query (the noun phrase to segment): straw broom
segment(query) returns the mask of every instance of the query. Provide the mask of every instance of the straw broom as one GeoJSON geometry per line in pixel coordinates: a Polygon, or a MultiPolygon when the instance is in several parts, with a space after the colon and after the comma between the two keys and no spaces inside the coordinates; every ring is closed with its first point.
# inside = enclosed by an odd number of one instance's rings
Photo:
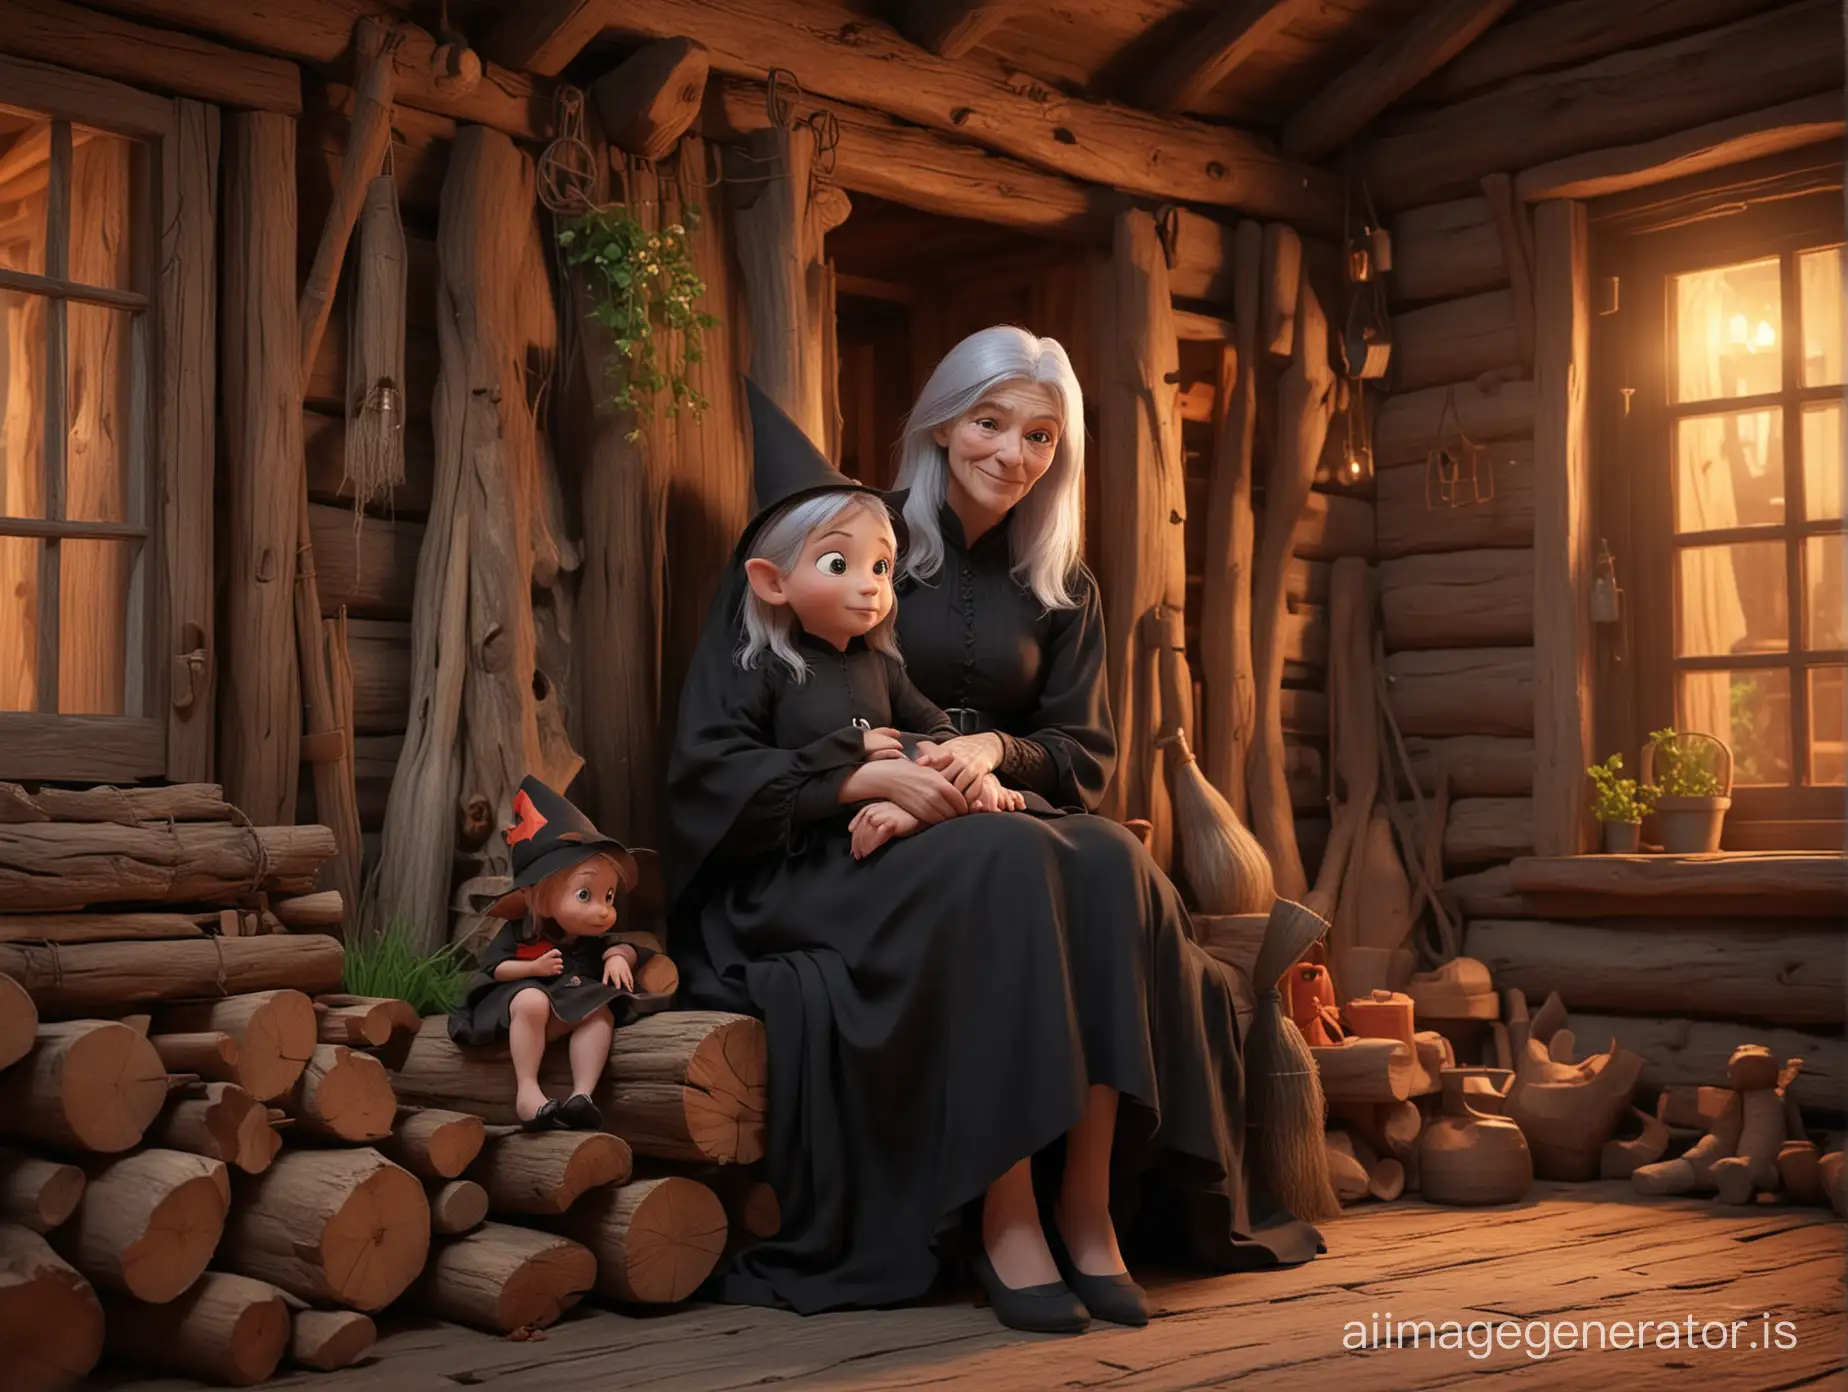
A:
{"type": "Polygon", "coordinates": [[[1247,1053],[1248,1119],[1262,1176],[1275,1199],[1297,1217],[1314,1223],[1338,1215],[1339,1205],[1332,1186],[1324,1137],[1326,1106],[1314,1059],[1300,1030],[1285,1011],[1279,981],[1328,930],[1328,922],[1295,901],[1277,899],[1272,909],[1252,974],[1258,997],[1247,1053]]]}
{"type": "Polygon", "coordinates": [[[404,480],[404,373],[408,269],[406,247],[389,160],[387,170],[369,183],[359,222],[357,262],[349,314],[345,484],[352,489],[356,515],[368,505],[386,499],[404,480]]]}

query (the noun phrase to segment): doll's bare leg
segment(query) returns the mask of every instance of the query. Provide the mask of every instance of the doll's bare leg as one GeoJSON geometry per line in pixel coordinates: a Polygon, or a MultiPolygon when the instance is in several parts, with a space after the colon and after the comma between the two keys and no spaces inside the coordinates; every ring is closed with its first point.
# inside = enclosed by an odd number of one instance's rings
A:
{"type": "Polygon", "coordinates": [[[571,1033],[569,1047],[574,1094],[590,1095],[596,1086],[608,1058],[614,1026],[611,1011],[605,1005],[575,1025],[571,1033]]]}
{"type": "Polygon", "coordinates": [[[1067,1134],[1063,1181],[1055,1213],[1061,1236],[1077,1270],[1085,1275],[1112,1275],[1126,1270],[1109,1210],[1110,1158],[1119,1099],[1115,1089],[1094,1085],[1089,1088],[1086,1110],[1079,1121],[1067,1134]]]}
{"type": "Polygon", "coordinates": [[[516,1076],[516,1115],[523,1121],[530,1120],[547,1100],[538,1080],[550,1026],[555,1020],[549,998],[543,990],[529,986],[514,995],[509,1004],[509,1048],[516,1076]]]}
{"type": "Polygon", "coordinates": [[[982,1241],[990,1262],[1003,1284],[1015,1289],[1057,1282],[1060,1278],[1041,1227],[1032,1181],[1030,1158],[1016,1163],[989,1187],[984,1200],[982,1220],[982,1241]]]}

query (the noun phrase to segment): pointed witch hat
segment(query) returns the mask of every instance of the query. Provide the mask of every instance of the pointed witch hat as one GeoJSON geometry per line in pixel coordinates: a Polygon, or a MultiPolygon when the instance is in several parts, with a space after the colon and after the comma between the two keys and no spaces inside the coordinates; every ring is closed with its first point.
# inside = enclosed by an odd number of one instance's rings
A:
{"type": "MultiPolygon", "coordinates": [[[[748,375],[744,379],[753,429],[754,498],[758,510],[740,537],[736,557],[745,557],[755,536],[777,511],[790,504],[820,493],[834,491],[863,492],[885,501],[883,493],[845,475],[833,465],[800,427],[748,375]]],[[[908,534],[902,515],[888,506],[900,552],[904,550],[908,534]]]]}
{"type": "Polygon", "coordinates": [[[635,889],[640,879],[635,857],[618,841],[601,833],[579,809],[536,777],[526,776],[511,803],[517,821],[505,831],[513,873],[513,887],[487,910],[490,915],[512,919],[527,911],[529,890],[552,875],[568,869],[594,855],[606,855],[616,864],[625,892],[635,889]]]}

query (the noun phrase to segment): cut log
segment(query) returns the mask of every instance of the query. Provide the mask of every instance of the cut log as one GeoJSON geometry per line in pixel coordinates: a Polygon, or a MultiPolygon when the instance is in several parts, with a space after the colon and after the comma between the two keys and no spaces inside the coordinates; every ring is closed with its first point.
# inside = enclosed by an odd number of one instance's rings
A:
{"type": "Polygon", "coordinates": [[[701,1168],[693,1178],[712,1190],[723,1206],[731,1234],[761,1240],[776,1236],[781,1226],[780,1201],[770,1183],[750,1168],[735,1166],[710,1166],[701,1168]]]}
{"type": "Polygon", "coordinates": [[[214,1082],[195,1084],[174,1095],[168,1106],[146,1135],[150,1144],[200,1155],[223,1162],[249,1174],[259,1174],[269,1166],[281,1148],[281,1137],[272,1125],[267,1106],[233,1083],[214,1082]]]}
{"type": "Polygon", "coordinates": [[[1417,1070],[1413,1052],[1398,1040],[1353,1038],[1339,1046],[1311,1047],[1325,1098],[1332,1104],[1404,1102],[1412,1095],[1417,1070]]]}
{"type": "Polygon", "coordinates": [[[1435,794],[1440,776],[1447,778],[1450,795],[1459,798],[1494,797],[1525,797],[1532,793],[1534,752],[1531,739],[1466,735],[1447,738],[1408,736],[1405,742],[1413,774],[1425,792],[1435,794]]]}
{"type": "Polygon", "coordinates": [[[59,822],[106,822],[132,826],[143,822],[194,821],[228,822],[236,819],[236,810],[225,798],[218,784],[198,783],[156,787],[65,789],[46,787],[32,794],[19,784],[0,782],[0,824],[59,822]]]}
{"type": "Polygon", "coordinates": [[[332,617],[344,606],[353,617],[401,621],[412,616],[418,558],[425,528],[420,523],[368,517],[356,527],[350,508],[309,504],[308,510],[319,581],[319,607],[322,617],[332,617]]]}
{"type": "Polygon", "coordinates": [[[1640,1084],[1645,1089],[1682,1085],[1723,1086],[1727,1079],[1727,1060],[1742,1043],[1765,1044],[1775,1059],[1801,1058],[1803,1069],[1786,1090],[1804,1112],[1839,1117],[1848,1073],[1848,1043],[1841,1038],[1787,1029],[1681,1019],[1585,1014],[1575,1014],[1571,1020],[1577,1037],[1602,1043],[1611,1040],[1645,1058],[1640,1084]]]}
{"type": "Polygon", "coordinates": [[[1450,804],[1444,831],[1443,854],[1445,866],[1475,867],[1531,853],[1534,840],[1534,799],[1526,797],[1481,797],[1457,799],[1450,804]]]}
{"type": "Polygon", "coordinates": [[[222,1265],[281,1287],[305,1300],[332,1303],[369,1312],[382,1308],[405,1290],[422,1269],[429,1246],[429,1204],[419,1181],[369,1148],[285,1151],[268,1170],[241,1189],[218,1260],[222,1265]]]}
{"type": "Polygon", "coordinates": [[[317,893],[288,898],[272,899],[269,909],[285,927],[297,931],[307,929],[338,926],[342,921],[344,905],[338,891],[323,891],[317,893]]]}
{"type": "Polygon", "coordinates": [[[341,1310],[330,1311],[305,1308],[293,1312],[287,1357],[290,1363],[318,1371],[330,1372],[350,1367],[370,1353],[377,1339],[376,1327],[369,1316],[355,1311],[341,1310]]]}
{"type": "Polygon", "coordinates": [[[0,1076],[0,1136],[52,1146],[110,1153],[125,1151],[139,1143],[166,1098],[167,1075],[156,1052],[146,1039],[124,1024],[98,1021],[38,1025],[31,1054],[0,1076]]]}
{"type": "Polygon", "coordinates": [[[1618,913],[1651,914],[1662,912],[1759,917],[1771,914],[1840,916],[1841,905],[1848,896],[1848,862],[1840,854],[1811,852],[1726,852],[1682,855],[1655,854],[1523,858],[1513,869],[1509,882],[1515,890],[1549,905],[1556,899],[1591,898],[1601,901],[1594,917],[1618,913]]]}
{"type": "Polygon", "coordinates": [[[14,913],[70,911],[109,902],[223,902],[253,891],[299,892],[310,888],[319,866],[332,854],[332,836],[324,827],[244,826],[216,823],[123,826],[112,824],[47,823],[0,826],[0,897],[14,913]]]}
{"type": "Polygon", "coordinates": [[[458,1236],[472,1231],[484,1222],[489,1210],[489,1195],[481,1185],[471,1180],[452,1180],[430,1188],[429,1193],[432,1233],[439,1236],[458,1236]]]}
{"type": "Polygon", "coordinates": [[[1389,650],[1483,646],[1521,646],[1534,641],[1534,551],[1507,549],[1456,552],[1386,561],[1380,567],[1382,631],[1389,650]]]}
{"type": "Polygon", "coordinates": [[[1377,554],[1382,560],[1427,553],[1466,551],[1481,548],[1530,548],[1534,539],[1533,449],[1531,440],[1511,440],[1486,447],[1477,463],[1486,493],[1492,485],[1492,495],[1482,502],[1453,507],[1445,505],[1422,467],[1382,469],[1376,476],[1377,554]]]}
{"type": "Polygon", "coordinates": [[[0,1224],[0,1361],[8,1371],[9,1384],[24,1392],[56,1392],[86,1377],[102,1355],[105,1315],[90,1284],[52,1250],[42,1237],[22,1227],[0,1224]]]}
{"type": "Polygon", "coordinates": [[[428,1265],[412,1289],[411,1299],[421,1308],[441,1318],[502,1334],[546,1328],[593,1287],[597,1279],[597,1259],[583,1246],[569,1238],[491,1222],[466,1235],[433,1243],[428,1265]]]}
{"type": "Polygon", "coordinates": [[[389,621],[349,620],[348,653],[353,672],[355,730],[359,734],[399,734],[409,725],[412,688],[411,625],[389,621]]]}
{"type": "Polygon", "coordinates": [[[34,1046],[39,1017],[36,1003],[23,985],[9,975],[0,975],[0,1070],[4,1070],[26,1056],[34,1046]]]}
{"type": "MultiPolygon", "coordinates": [[[[1375,461],[1380,470],[1409,465],[1423,466],[1428,452],[1438,443],[1440,420],[1448,433],[1451,424],[1445,417],[1446,395],[1454,394],[1455,415],[1466,435],[1480,445],[1510,439],[1532,439],[1535,416],[1535,390],[1531,380],[1504,381],[1490,374],[1483,384],[1471,381],[1394,394],[1381,406],[1374,428],[1375,461]]],[[[1498,456],[1498,451],[1486,448],[1482,454],[1492,463],[1498,456]]]]}
{"type": "Polygon", "coordinates": [[[559,1214],[569,1208],[590,1189],[627,1182],[634,1165],[629,1147],[620,1137],[600,1132],[515,1133],[489,1140],[467,1174],[486,1189],[494,1212],[506,1214],[559,1214]]]}
{"type": "Polygon", "coordinates": [[[315,997],[321,1043],[349,1045],[355,1047],[383,1047],[394,1033],[415,1033],[421,1026],[421,1018],[410,1003],[402,1000],[359,996],[341,993],[326,993],[315,997]]]}
{"type": "Polygon", "coordinates": [[[590,94],[606,139],[614,146],[638,158],[654,162],[670,153],[698,116],[709,71],[709,57],[703,45],[681,36],[644,46],[591,85],[590,94]]]}
{"type": "MultiPolygon", "coordinates": [[[[614,1033],[609,1064],[595,1097],[608,1125],[640,1154],[692,1162],[750,1163],[762,1157],[767,1065],[761,1021],[717,1012],[676,1011],[647,1017],[614,1033]]],[[[459,1049],[449,1038],[444,1019],[427,1019],[393,1082],[402,1101],[471,1110],[491,1124],[516,1124],[513,1074],[504,1049],[459,1049]]],[[[541,1080],[568,1085],[569,1073],[562,1050],[554,1050],[541,1080]]]]}
{"type": "Polygon", "coordinates": [[[596,1290],[612,1299],[639,1303],[672,1303],[687,1298],[705,1281],[724,1251],[728,1229],[725,1209],[709,1188],[685,1177],[663,1177],[596,1191],[561,1220],[561,1229],[589,1247],[597,1259],[596,1290]]]}
{"type": "Polygon", "coordinates": [[[1509,285],[1509,270],[1485,199],[1471,197],[1407,210],[1392,219],[1393,265],[1385,280],[1394,305],[1448,300],[1509,285]]]}
{"type": "Polygon", "coordinates": [[[1469,925],[1466,952],[1489,966],[1499,988],[1519,988],[1535,999],[1557,990],[1570,1010],[1616,1010],[1640,1014],[1774,1022],[1785,1025],[1841,1026],[1848,993],[1838,932],[1794,920],[1769,931],[1741,931],[1726,926],[1669,921],[1657,927],[1635,925],[1622,927],[1483,919],[1469,925]]]}
{"type": "Polygon", "coordinates": [[[151,1035],[149,1039],[167,1072],[175,1074],[192,1074],[207,1080],[233,1081],[237,1078],[238,1050],[237,1040],[231,1035],[215,1031],[195,1033],[175,1033],[151,1035]]]}
{"type": "Polygon", "coordinates": [[[121,913],[22,915],[0,915],[0,942],[54,943],[59,944],[110,942],[134,939],[167,940],[205,936],[207,924],[217,923],[218,913],[121,913]]]}
{"type": "Polygon", "coordinates": [[[486,1135],[481,1117],[466,1113],[433,1108],[413,1107],[401,1109],[390,1137],[380,1143],[380,1150],[395,1162],[426,1179],[449,1180],[460,1176],[480,1153],[486,1135]]]}
{"type": "MultiPolygon", "coordinates": [[[[234,1081],[257,1100],[267,1102],[285,1095],[295,1084],[315,1049],[315,1019],[312,1004],[300,991],[272,990],[233,996],[220,1001],[172,1006],[162,1011],[158,1020],[164,1031],[219,1031],[236,1038],[238,1055],[234,1081]]],[[[263,937],[251,942],[302,941],[285,937],[263,937]]]]}
{"type": "Polygon", "coordinates": [[[169,1304],[153,1304],[135,1300],[111,1299],[106,1307],[107,1343],[111,1356],[227,1386],[249,1386],[267,1380],[278,1366],[290,1340],[291,1316],[279,1291],[263,1282],[222,1272],[208,1272],[191,1289],[169,1304]]]}
{"type": "Polygon", "coordinates": [[[81,1198],[86,1183],[84,1172],[76,1166],[54,1162],[17,1150],[0,1148],[0,1224],[16,1224],[42,1234],[60,1226],[71,1216],[81,1198]]]}
{"type": "Polygon", "coordinates": [[[338,1045],[317,1044],[285,1106],[303,1132],[351,1143],[371,1142],[390,1136],[398,1105],[389,1078],[381,1062],[369,1054],[338,1045]]]}
{"type": "MultiPolygon", "coordinates": [[[[344,956],[339,941],[321,934],[267,934],[263,936],[169,941],[132,941],[80,944],[55,950],[18,943],[0,943],[0,972],[13,975],[33,993],[43,1013],[54,1018],[116,1013],[137,1005],[265,991],[299,983],[304,990],[323,991],[339,988],[344,956]]],[[[162,1011],[161,1032],[214,1029],[221,1026],[176,1023],[201,1018],[197,1008],[162,1011]]]]}
{"type": "Polygon", "coordinates": [[[1481,374],[1515,368],[1521,363],[1514,297],[1510,290],[1499,289],[1397,313],[1393,318],[1392,383],[1395,391],[1402,393],[1475,378],[1481,374]]]}
{"type": "Polygon", "coordinates": [[[156,1304],[173,1300],[199,1280],[221,1238],[230,1201],[229,1177],[224,1163],[205,1157],[173,1150],[149,1149],[99,1165],[91,1174],[75,1215],[55,1236],[59,1251],[99,1288],[107,1288],[156,1304]]]}
{"type": "Polygon", "coordinates": [[[1469,650],[1417,651],[1391,654],[1386,662],[1390,707],[1404,734],[1443,736],[1465,734],[1532,736],[1534,720],[1534,676],[1532,648],[1486,648],[1469,650]]]}
{"type": "Polygon", "coordinates": [[[1480,871],[1448,878],[1439,891],[1446,905],[1454,915],[1470,921],[1480,918],[1508,918],[1539,917],[1540,911],[1534,902],[1512,889],[1512,871],[1510,866],[1502,865],[1480,871]]]}
{"type": "Polygon", "coordinates": [[[1533,164],[1616,143],[1646,140],[1736,114],[1743,104],[1766,105],[1841,86],[1842,72],[1839,6],[1807,0],[1664,43],[1625,51],[1576,67],[1513,80],[1458,104],[1396,118],[1371,143],[1361,166],[1377,200],[1396,207],[1461,193],[1482,176],[1505,166],[1509,140],[1519,134],[1525,163],[1533,164]]]}

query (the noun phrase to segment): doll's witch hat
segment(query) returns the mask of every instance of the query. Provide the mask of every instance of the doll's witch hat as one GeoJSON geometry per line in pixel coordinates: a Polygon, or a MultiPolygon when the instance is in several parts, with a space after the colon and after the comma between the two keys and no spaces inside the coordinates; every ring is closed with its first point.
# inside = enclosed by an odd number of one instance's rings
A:
{"type": "Polygon", "coordinates": [[[513,874],[512,889],[493,904],[488,913],[503,918],[517,918],[527,909],[527,892],[543,880],[594,855],[606,855],[616,864],[625,891],[634,890],[640,877],[635,857],[618,841],[601,833],[579,809],[534,776],[526,776],[512,800],[516,823],[505,830],[513,874]]]}
{"type": "MultiPolygon", "coordinates": [[[[753,430],[754,495],[758,510],[744,530],[735,553],[742,559],[764,524],[782,507],[816,494],[833,491],[863,492],[884,500],[884,494],[845,475],[830,462],[807,435],[749,376],[744,377],[753,430]]],[[[900,551],[904,550],[908,536],[903,516],[888,506],[900,551]]]]}

